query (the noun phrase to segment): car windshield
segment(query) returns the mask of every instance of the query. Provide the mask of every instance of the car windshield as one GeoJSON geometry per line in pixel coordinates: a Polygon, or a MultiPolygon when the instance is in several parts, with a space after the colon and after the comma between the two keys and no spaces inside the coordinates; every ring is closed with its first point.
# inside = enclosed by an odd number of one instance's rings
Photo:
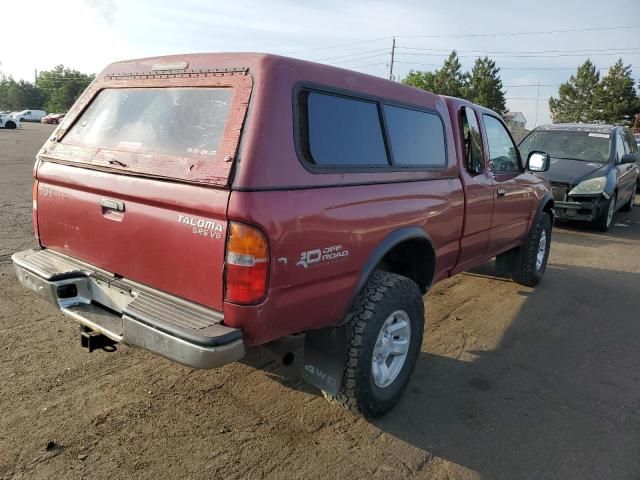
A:
{"type": "Polygon", "coordinates": [[[542,151],[557,159],[565,159],[604,163],[608,161],[610,154],[610,135],[606,133],[570,130],[538,130],[533,132],[524,139],[519,146],[522,157],[526,159],[531,151],[542,151]]]}

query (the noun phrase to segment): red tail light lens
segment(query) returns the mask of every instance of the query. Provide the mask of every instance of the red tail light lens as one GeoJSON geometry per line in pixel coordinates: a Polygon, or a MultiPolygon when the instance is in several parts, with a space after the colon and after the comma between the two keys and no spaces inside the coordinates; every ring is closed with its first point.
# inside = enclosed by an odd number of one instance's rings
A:
{"type": "Polygon", "coordinates": [[[39,233],[37,213],[37,204],[38,184],[38,180],[35,180],[33,184],[32,191],[32,196],[33,216],[33,220],[34,234],[36,239],[39,239],[39,233]]]}
{"type": "Polygon", "coordinates": [[[263,299],[266,293],[269,265],[269,258],[267,242],[265,237],[258,229],[240,223],[230,222],[227,243],[227,249],[225,275],[225,300],[233,303],[246,304],[256,303],[263,299]]]}

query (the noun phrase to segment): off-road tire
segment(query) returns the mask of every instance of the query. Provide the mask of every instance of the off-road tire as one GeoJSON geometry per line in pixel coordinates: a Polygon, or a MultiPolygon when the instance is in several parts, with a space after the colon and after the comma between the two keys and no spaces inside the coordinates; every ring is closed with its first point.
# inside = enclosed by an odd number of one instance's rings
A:
{"type": "Polygon", "coordinates": [[[610,206],[613,201],[614,204],[617,200],[617,193],[614,192],[612,196],[606,201],[603,209],[599,217],[592,222],[592,226],[597,230],[603,232],[607,232],[610,228],[613,223],[615,216],[616,211],[614,206],[613,216],[609,222],[608,217],[608,213],[610,206]]]}
{"type": "Polygon", "coordinates": [[[424,327],[424,306],[421,293],[416,283],[407,277],[383,271],[377,270],[373,274],[364,289],[358,296],[351,310],[347,316],[346,330],[347,338],[347,354],[342,382],[337,395],[333,396],[323,391],[324,396],[331,402],[337,404],[354,413],[368,418],[380,416],[391,409],[398,401],[407,385],[421,349],[424,327]],[[411,335],[406,359],[396,378],[388,386],[381,388],[374,383],[372,371],[372,356],[379,333],[386,319],[397,310],[402,310],[407,313],[410,321],[411,335]]]}
{"type": "Polygon", "coordinates": [[[626,212],[630,212],[634,206],[637,188],[634,187],[631,197],[628,202],[627,202],[622,206],[620,210],[626,212]]]}
{"type": "Polygon", "coordinates": [[[527,286],[532,287],[538,284],[541,280],[546,269],[550,249],[552,225],[550,215],[544,211],[532,228],[527,238],[521,246],[516,250],[512,274],[512,278],[516,283],[527,286]],[[543,231],[546,233],[546,248],[541,266],[537,268],[537,256],[539,249],[541,236],[543,231]]]}
{"type": "Polygon", "coordinates": [[[15,129],[16,127],[16,126],[15,122],[11,121],[7,121],[5,124],[5,128],[8,129],[15,129]]]}

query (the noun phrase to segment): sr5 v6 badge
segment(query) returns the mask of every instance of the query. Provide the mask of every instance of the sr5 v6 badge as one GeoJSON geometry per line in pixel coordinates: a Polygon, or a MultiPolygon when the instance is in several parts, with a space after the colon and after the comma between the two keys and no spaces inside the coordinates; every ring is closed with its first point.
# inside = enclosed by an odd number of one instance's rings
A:
{"type": "Polygon", "coordinates": [[[349,251],[344,249],[342,245],[335,245],[319,249],[315,249],[302,252],[299,261],[295,264],[298,266],[302,266],[305,268],[322,263],[325,263],[343,259],[344,260],[349,255],[349,251]]]}
{"type": "Polygon", "coordinates": [[[179,214],[178,217],[178,222],[192,227],[192,233],[217,239],[222,239],[223,228],[221,224],[213,221],[179,214]]]}

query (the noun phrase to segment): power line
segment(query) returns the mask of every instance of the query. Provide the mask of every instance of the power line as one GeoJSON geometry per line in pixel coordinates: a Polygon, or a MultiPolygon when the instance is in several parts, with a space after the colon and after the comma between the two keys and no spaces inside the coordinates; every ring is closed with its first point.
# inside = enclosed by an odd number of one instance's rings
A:
{"type": "Polygon", "coordinates": [[[372,58],[389,55],[388,54],[388,52],[384,52],[386,53],[382,53],[363,57],[353,58],[355,59],[350,59],[334,62],[330,62],[331,65],[333,65],[345,63],[367,59],[372,58]]]}
{"type": "Polygon", "coordinates": [[[359,52],[350,54],[328,57],[316,59],[312,59],[309,61],[317,61],[315,62],[322,61],[336,59],[367,54],[369,53],[384,52],[382,51],[386,52],[389,50],[386,48],[382,49],[379,49],[364,51],[359,52]]]}
{"type": "Polygon", "coordinates": [[[510,88],[529,87],[554,87],[562,85],[560,84],[548,84],[536,83],[534,84],[527,84],[507,85],[503,85],[504,88],[510,88]]]}
{"type": "Polygon", "coordinates": [[[370,43],[383,40],[387,40],[393,38],[392,36],[386,36],[388,37],[383,37],[367,40],[358,41],[349,43],[342,44],[323,47],[314,48],[298,50],[294,51],[286,51],[283,53],[292,54],[303,52],[315,51],[333,49],[362,44],[366,43],[370,43]]]}
{"type": "MultiPolygon", "coordinates": [[[[500,66],[499,69],[502,70],[576,70],[579,66],[567,67],[530,67],[526,66],[514,67],[504,67],[500,66]]],[[[416,62],[396,61],[395,63],[424,66],[441,67],[441,64],[433,64],[416,62]]],[[[599,70],[606,70],[612,67],[595,67],[599,70]]],[[[638,66],[630,65],[631,68],[638,68],[638,66]]]]}
{"type": "MultiPolygon", "coordinates": [[[[586,28],[557,30],[518,32],[490,33],[439,35],[395,35],[396,38],[462,38],[485,37],[513,36],[524,35],[542,35],[562,33],[584,32],[603,31],[618,30],[639,29],[640,25],[633,25],[629,26],[595,27],[586,28]]],[[[379,41],[393,39],[393,35],[388,36],[334,45],[322,47],[303,49],[292,51],[285,51],[284,54],[291,54],[332,49],[364,44],[379,41]]]]}
{"type": "MultiPolygon", "coordinates": [[[[636,55],[640,54],[640,49],[639,51],[629,52],[593,53],[589,54],[579,53],[572,54],[568,53],[564,54],[542,54],[520,55],[504,55],[502,54],[492,55],[492,57],[499,58],[546,58],[569,57],[599,56],[614,55],[636,55]]],[[[450,54],[448,53],[425,53],[403,52],[399,52],[398,55],[417,56],[446,57],[450,54]]],[[[471,58],[479,56],[477,55],[456,55],[460,58],[471,58]]]]}
{"type": "Polygon", "coordinates": [[[629,29],[636,29],[640,28],[640,25],[634,25],[630,26],[597,27],[586,28],[557,30],[540,31],[518,32],[493,33],[475,34],[465,34],[443,35],[405,35],[397,36],[397,38],[460,38],[483,37],[515,36],[524,35],[541,35],[563,33],[583,32],[600,31],[620,30],[629,29]]]}
{"type": "Polygon", "coordinates": [[[449,53],[454,50],[459,53],[469,53],[492,54],[529,54],[552,53],[583,53],[587,54],[591,52],[597,52],[614,51],[621,52],[634,50],[640,50],[636,47],[628,48],[614,48],[592,49],[581,49],[559,50],[549,50],[527,51],[497,51],[475,50],[440,49],[417,47],[413,47],[397,46],[398,49],[429,51],[439,51],[449,53]]]}
{"type": "Polygon", "coordinates": [[[347,67],[343,67],[346,68],[352,69],[365,68],[375,66],[380,66],[384,65],[385,66],[389,64],[386,62],[382,62],[384,63],[376,63],[364,65],[353,66],[347,67]]]}

